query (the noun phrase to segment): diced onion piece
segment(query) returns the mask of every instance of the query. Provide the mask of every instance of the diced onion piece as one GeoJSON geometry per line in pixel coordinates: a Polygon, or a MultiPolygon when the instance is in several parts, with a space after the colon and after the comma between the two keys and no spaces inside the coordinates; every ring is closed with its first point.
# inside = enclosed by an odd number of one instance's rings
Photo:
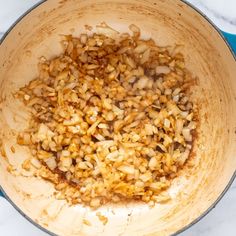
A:
{"type": "Polygon", "coordinates": [[[45,162],[47,165],[51,170],[55,170],[57,166],[57,164],[55,158],[56,157],[51,157],[47,159],[46,158],[45,162]]]}
{"type": "Polygon", "coordinates": [[[142,76],[137,82],[135,85],[137,89],[145,89],[143,88],[147,87],[149,81],[148,77],[144,76],[142,76]]]}
{"type": "Polygon", "coordinates": [[[188,128],[184,127],[182,130],[182,133],[184,137],[187,142],[191,142],[192,140],[191,130],[188,128]]]}
{"type": "Polygon", "coordinates": [[[119,170],[124,173],[127,174],[132,174],[130,175],[134,174],[135,170],[134,166],[123,165],[119,167],[118,166],[118,170],[119,170]]]}
{"type": "Polygon", "coordinates": [[[141,44],[137,46],[134,50],[134,52],[140,54],[145,52],[148,48],[149,47],[145,44],[141,44]]]}
{"type": "Polygon", "coordinates": [[[162,74],[167,74],[171,72],[170,68],[167,66],[157,66],[156,69],[156,71],[155,71],[157,75],[162,74]]]}

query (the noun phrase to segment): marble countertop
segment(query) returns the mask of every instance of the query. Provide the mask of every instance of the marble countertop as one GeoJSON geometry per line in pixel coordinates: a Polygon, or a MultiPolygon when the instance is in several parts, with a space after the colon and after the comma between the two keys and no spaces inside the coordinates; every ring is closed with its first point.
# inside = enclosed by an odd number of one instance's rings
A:
{"type": "MultiPolygon", "coordinates": [[[[235,180],[231,187],[224,197],[210,213],[200,221],[192,227],[184,232],[180,236],[236,236],[236,182],[235,180]]],[[[199,9],[204,13],[222,30],[226,32],[236,34],[236,0],[187,0],[199,9]]],[[[0,197],[0,235],[9,236],[47,236],[49,235],[39,230],[25,219],[4,199],[0,197]]],[[[18,17],[33,5],[37,3],[40,0],[0,0],[1,7],[0,10],[0,37],[18,17]]]]}

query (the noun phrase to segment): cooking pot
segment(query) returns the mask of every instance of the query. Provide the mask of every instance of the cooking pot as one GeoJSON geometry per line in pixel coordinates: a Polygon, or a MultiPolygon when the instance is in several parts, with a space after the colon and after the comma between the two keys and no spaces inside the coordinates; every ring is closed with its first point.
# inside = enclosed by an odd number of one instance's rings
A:
{"type": "MultiPolygon", "coordinates": [[[[232,50],[220,31],[201,13],[184,1],[174,0],[145,0],[48,0],[40,3],[31,9],[15,23],[2,39],[0,47],[0,127],[1,145],[0,172],[0,183],[3,195],[20,213],[38,227],[52,235],[72,236],[81,235],[157,235],[165,236],[179,233],[199,220],[211,210],[225,193],[235,177],[236,160],[236,62],[232,50]],[[156,204],[152,209],[144,203],[110,204],[106,205],[95,211],[82,205],[69,205],[65,200],[56,200],[54,194],[55,190],[52,184],[36,177],[21,169],[21,164],[31,154],[27,148],[17,145],[16,140],[17,133],[27,127],[27,122],[29,114],[24,106],[13,96],[14,92],[37,76],[37,64],[40,57],[44,56],[49,59],[61,53],[62,49],[60,43],[61,35],[72,34],[76,36],[83,32],[91,33],[88,26],[92,26],[94,31],[100,22],[105,22],[110,26],[120,32],[127,32],[129,25],[133,23],[140,27],[144,38],[152,38],[161,46],[180,44],[184,46],[182,52],[186,59],[186,66],[197,78],[198,83],[194,88],[191,95],[194,102],[198,103],[198,115],[199,119],[197,140],[194,145],[193,156],[189,162],[172,184],[168,191],[171,197],[169,202],[156,204]],[[104,226],[96,215],[98,211],[108,218],[108,223],[104,226]],[[83,223],[90,221],[91,225],[83,223]]],[[[234,49],[236,45],[234,35],[225,34],[234,49]]]]}

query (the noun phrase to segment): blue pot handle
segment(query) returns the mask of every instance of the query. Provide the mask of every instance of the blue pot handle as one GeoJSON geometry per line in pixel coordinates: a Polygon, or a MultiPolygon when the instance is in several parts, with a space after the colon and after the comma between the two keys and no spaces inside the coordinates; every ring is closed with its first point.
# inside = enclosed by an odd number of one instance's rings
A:
{"type": "Polygon", "coordinates": [[[221,31],[224,37],[228,43],[231,47],[233,51],[235,56],[236,56],[236,35],[224,32],[225,31],[221,31]]]}
{"type": "Polygon", "coordinates": [[[3,193],[2,193],[0,189],[0,197],[4,197],[3,193]]]}

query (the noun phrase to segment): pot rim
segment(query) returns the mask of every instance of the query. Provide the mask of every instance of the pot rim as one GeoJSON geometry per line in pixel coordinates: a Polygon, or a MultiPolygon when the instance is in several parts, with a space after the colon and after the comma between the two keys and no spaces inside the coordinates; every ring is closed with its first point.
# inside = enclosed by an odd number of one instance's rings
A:
{"type": "MultiPolygon", "coordinates": [[[[236,177],[236,171],[235,169],[234,173],[229,182],[226,186],[222,192],[211,206],[206,210],[199,216],[194,220],[179,230],[169,236],[176,236],[185,231],[197,223],[207,215],[213,209],[214,209],[226,193],[234,181],[236,177]]],[[[229,49],[235,61],[236,61],[236,55],[235,55],[233,50],[230,46],[228,42],[223,35],[222,31],[200,10],[192,4],[188,2],[185,0],[179,0],[183,3],[194,10],[196,12],[208,21],[208,22],[216,31],[225,43],[229,49]]],[[[60,236],[50,231],[37,223],[31,218],[24,213],[10,198],[5,192],[0,184],[0,192],[2,192],[5,198],[22,216],[39,229],[48,234],[52,236],[60,236]]],[[[9,28],[3,35],[1,39],[0,40],[0,46],[1,46],[5,39],[11,32],[14,28],[23,18],[29,14],[35,9],[47,1],[48,0],[40,0],[39,2],[35,4],[19,17],[9,28]]]]}

